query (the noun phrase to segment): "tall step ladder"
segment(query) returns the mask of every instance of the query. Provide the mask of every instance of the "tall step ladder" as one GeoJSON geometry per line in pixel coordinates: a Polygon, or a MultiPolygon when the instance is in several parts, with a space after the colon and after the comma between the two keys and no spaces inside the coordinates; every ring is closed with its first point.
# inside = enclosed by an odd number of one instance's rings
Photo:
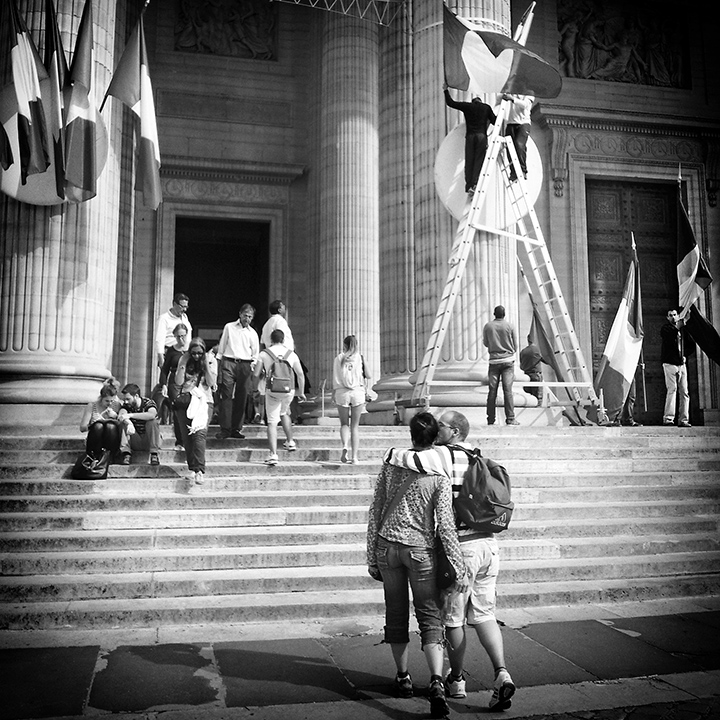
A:
{"type": "Polygon", "coordinates": [[[534,209],[512,140],[502,134],[510,105],[509,101],[503,100],[490,136],[487,150],[476,189],[466,208],[458,227],[449,262],[451,266],[409,403],[410,407],[429,406],[431,386],[471,250],[478,230],[486,231],[518,242],[518,259],[525,275],[531,282],[540,300],[539,305],[554,343],[556,359],[563,376],[558,378],[558,385],[567,387],[572,402],[578,408],[598,405],[598,399],[594,389],[590,372],[585,361],[534,209]],[[511,211],[509,228],[516,227],[516,232],[483,225],[480,218],[488,192],[494,187],[493,179],[500,177],[511,211]],[[512,169],[518,180],[511,180],[512,169]]]}

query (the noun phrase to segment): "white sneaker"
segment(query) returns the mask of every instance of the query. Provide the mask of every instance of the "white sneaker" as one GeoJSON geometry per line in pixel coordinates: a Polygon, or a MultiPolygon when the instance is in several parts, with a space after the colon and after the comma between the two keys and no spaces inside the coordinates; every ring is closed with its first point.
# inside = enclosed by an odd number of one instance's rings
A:
{"type": "Polygon", "coordinates": [[[453,698],[463,698],[467,697],[466,687],[466,683],[464,676],[457,680],[453,678],[452,674],[450,671],[444,680],[444,684],[446,695],[453,698]]]}
{"type": "Polygon", "coordinates": [[[297,446],[294,440],[290,441],[285,441],[284,446],[285,449],[289,451],[295,451],[297,450],[297,446]]]}
{"type": "Polygon", "coordinates": [[[201,471],[197,471],[195,474],[194,482],[196,485],[200,485],[204,484],[205,480],[204,473],[201,471]]]}
{"type": "Polygon", "coordinates": [[[509,673],[505,669],[501,669],[495,678],[493,691],[489,706],[490,711],[500,711],[510,708],[512,704],[511,699],[515,692],[515,686],[509,673]]]}
{"type": "Polygon", "coordinates": [[[180,444],[176,444],[173,449],[177,452],[183,452],[184,450],[184,446],[180,444]]]}
{"type": "Polygon", "coordinates": [[[276,454],[272,454],[264,461],[266,465],[270,466],[274,466],[278,464],[278,455],[276,454]]]}

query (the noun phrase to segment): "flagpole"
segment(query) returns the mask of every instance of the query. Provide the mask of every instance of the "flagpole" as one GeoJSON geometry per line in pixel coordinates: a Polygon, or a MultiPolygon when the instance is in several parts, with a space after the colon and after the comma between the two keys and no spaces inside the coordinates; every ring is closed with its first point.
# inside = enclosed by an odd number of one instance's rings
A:
{"type": "Polygon", "coordinates": [[[644,351],[641,347],[640,356],[640,360],[639,364],[641,372],[641,380],[643,395],[643,409],[644,413],[647,413],[647,402],[646,387],[645,368],[644,355],[644,351]]]}

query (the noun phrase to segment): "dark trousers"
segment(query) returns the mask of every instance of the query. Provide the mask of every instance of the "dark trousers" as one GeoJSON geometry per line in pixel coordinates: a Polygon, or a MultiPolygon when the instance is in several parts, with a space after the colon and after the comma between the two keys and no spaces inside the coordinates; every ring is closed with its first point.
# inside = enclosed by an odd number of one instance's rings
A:
{"type": "Polygon", "coordinates": [[[471,190],[476,186],[484,160],[488,145],[487,134],[474,133],[466,135],[465,144],[465,188],[466,192],[471,190]]]}
{"type": "Polygon", "coordinates": [[[514,364],[511,362],[505,363],[488,364],[488,374],[489,388],[487,402],[487,415],[488,423],[491,424],[495,422],[496,412],[496,400],[498,388],[501,380],[502,382],[504,401],[505,417],[507,422],[515,419],[513,392],[512,388],[514,379],[514,364]]]}
{"type": "Polygon", "coordinates": [[[205,428],[194,433],[189,434],[189,427],[192,422],[187,417],[185,408],[174,411],[180,429],[182,440],[182,444],[185,450],[188,469],[194,472],[205,472],[206,460],[205,462],[206,450],[207,428],[212,418],[214,410],[214,404],[208,403],[208,418],[205,428]]]}
{"type": "Polygon", "coordinates": [[[506,135],[511,137],[517,153],[521,169],[524,174],[527,174],[527,143],[530,133],[530,124],[514,124],[508,123],[506,126],[506,135]]]}
{"type": "Polygon", "coordinates": [[[250,361],[238,361],[222,358],[220,364],[219,390],[220,394],[220,406],[219,419],[221,430],[228,432],[242,429],[244,422],[248,395],[251,391],[251,381],[252,373],[250,361]]]}
{"type": "Polygon", "coordinates": [[[119,423],[113,420],[96,421],[89,427],[86,442],[86,452],[96,459],[100,459],[104,450],[108,450],[115,454],[119,450],[121,442],[121,432],[119,423]]]}

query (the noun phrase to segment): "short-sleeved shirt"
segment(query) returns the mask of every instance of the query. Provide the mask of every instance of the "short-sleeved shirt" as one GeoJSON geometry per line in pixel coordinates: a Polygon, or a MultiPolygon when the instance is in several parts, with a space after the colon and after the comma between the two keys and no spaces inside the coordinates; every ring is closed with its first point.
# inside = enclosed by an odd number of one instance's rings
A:
{"type": "MultiPolygon", "coordinates": [[[[141,397],[141,403],[139,408],[130,406],[130,405],[126,403],[122,407],[129,413],[143,413],[148,411],[153,408],[157,410],[157,404],[150,398],[141,397]]],[[[146,425],[147,421],[131,418],[133,424],[138,435],[144,435],[146,431],[146,425]]]]}

